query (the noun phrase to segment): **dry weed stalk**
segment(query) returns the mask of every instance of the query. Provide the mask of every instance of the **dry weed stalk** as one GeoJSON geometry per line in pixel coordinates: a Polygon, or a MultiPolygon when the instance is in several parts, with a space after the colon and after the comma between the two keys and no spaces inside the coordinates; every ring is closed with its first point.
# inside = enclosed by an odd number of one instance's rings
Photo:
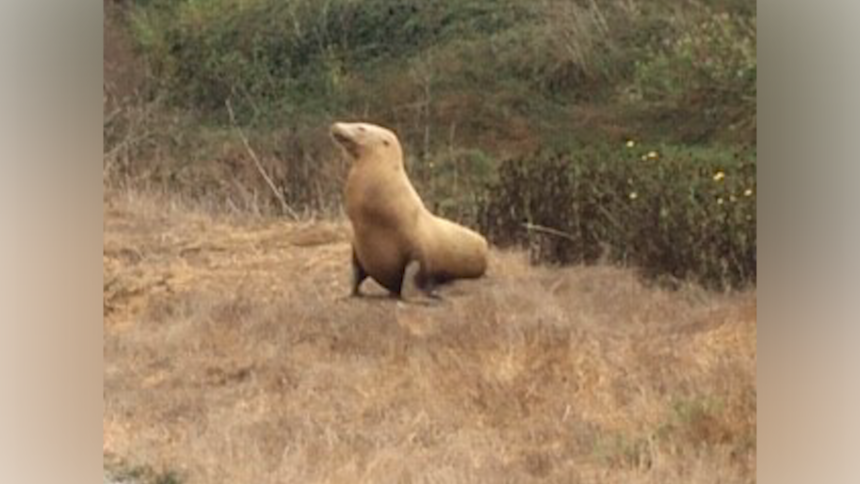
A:
{"type": "Polygon", "coordinates": [[[241,140],[247,152],[254,163],[257,170],[263,178],[280,204],[283,213],[288,215],[294,220],[298,220],[299,216],[287,202],[281,190],[276,186],[271,177],[267,174],[260,161],[257,155],[251,146],[243,131],[236,121],[231,102],[228,98],[225,102],[232,126],[241,140]]]}

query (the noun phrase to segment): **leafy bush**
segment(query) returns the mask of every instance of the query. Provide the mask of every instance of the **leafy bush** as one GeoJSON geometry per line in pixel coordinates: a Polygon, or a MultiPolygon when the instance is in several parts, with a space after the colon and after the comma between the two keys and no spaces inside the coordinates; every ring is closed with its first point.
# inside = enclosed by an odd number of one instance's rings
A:
{"type": "Polygon", "coordinates": [[[627,147],[602,146],[573,152],[507,160],[501,164],[498,181],[489,184],[481,202],[479,220],[483,229],[494,242],[501,245],[528,245],[535,261],[566,263],[591,263],[604,259],[640,267],[649,275],[695,280],[712,287],[738,287],[756,281],[756,257],[755,153],[747,151],[728,151],[679,149],[669,146],[635,146],[627,147]]]}
{"type": "Polygon", "coordinates": [[[496,160],[479,150],[453,149],[445,153],[436,153],[423,163],[410,171],[409,175],[426,204],[434,213],[457,220],[470,225],[475,223],[477,216],[476,196],[487,181],[492,178],[495,167],[496,160]]]}
{"type": "Polygon", "coordinates": [[[718,129],[731,131],[744,130],[755,133],[757,63],[756,56],[755,18],[743,17],[725,13],[712,13],[700,20],[688,20],[681,25],[677,34],[663,43],[650,46],[644,59],[635,63],[634,77],[629,101],[650,106],[653,111],[672,114],[669,118],[675,125],[686,131],[685,137],[694,141],[705,139],[718,129]],[[687,123],[675,123],[682,118],[687,123]]]}
{"type": "MultiPolygon", "coordinates": [[[[648,134],[658,140],[699,142],[728,132],[724,139],[753,138],[755,126],[755,4],[746,0],[715,0],[686,4],[682,10],[671,0],[583,2],[568,0],[517,1],[513,0],[364,0],[137,0],[130,16],[132,28],[158,90],[166,92],[173,105],[194,112],[209,125],[225,125],[229,121],[223,103],[231,98],[240,123],[248,127],[302,126],[336,117],[366,117],[399,128],[412,143],[426,130],[443,134],[454,124],[465,147],[500,152],[507,149],[483,138],[488,129],[501,131],[497,139],[518,139],[523,145],[552,143],[570,125],[586,135],[607,137],[607,129],[648,134]],[[597,130],[581,120],[577,105],[584,105],[599,125],[597,130]],[[528,132],[508,125],[542,126],[528,132]]],[[[426,147],[439,148],[441,137],[434,137],[426,147]]]]}
{"type": "Polygon", "coordinates": [[[242,120],[280,122],[298,113],[331,111],[342,107],[355,97],[346,95],[354,78],[379,69],[380,61],[400,63],[445,39],[461,39],[490,33],[513,25],[518,20],[516,3],[505,0],[490,2],[476,0],[439,2],[372,0],[357,2],[350,0],[241,1],[237,0],[183,0],[170,8],[161,3],[140,5],[133,16],[136,35],[142,48],[148,52],[155,75],[164,81],[174,100],[185,107],[222,114],[223,102],[232,97],[242,120]]]}

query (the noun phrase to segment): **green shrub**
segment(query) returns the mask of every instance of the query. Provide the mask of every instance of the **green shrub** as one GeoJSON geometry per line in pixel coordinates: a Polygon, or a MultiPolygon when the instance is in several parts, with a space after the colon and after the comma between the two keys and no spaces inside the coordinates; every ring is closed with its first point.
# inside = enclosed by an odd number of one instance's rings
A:
{"type": "Polygon", "coordinates": [[[676,35],[671,36],[663,43],[649,46],[643,59],[635,63],[633,84],[628,101],[649,108],[671,122],[673,127],[682,131],[681,140],[702,141],[718,130],[755,132],[757,63],[756,56],[755,18],[723,13],[710,13],[703,18],[694,17],[683,22],[676,35]]]}
{"type": "Polygon", "coordinates": [[[514,25],[518,19],[516,2],[501,0],[489,2],[479,0],[438,2],[374,0],[358,2],[350,0],[241,1],[237,0],[183,0],[170,8],[158,2],[140,4],[133,15],[134,30],[140,46],[149,56],[155,76],[164,81],[175,102],[186,107],[223,115],[223,102],[231,97],[242,121],[280,122],[298,113],[321,112],[343,109],[355,97],[346,95],[352,79],[381,68],[380,64],[400,63],[447,39],[461,39],[490,34],[514,25]]]}
{"type": "MultiPolygon", "coordinates": [[[[408,142],[411,130],[443,133],[456,123],[461,141],[489,152],[506,152],[483,137],[488,130],[500,131],[498,139],[519,139],[523,145],[552,142],[573,125],[580,134],[605,137],[613,131],[647,133],[656,140],[701,142],[721,133],[726,140],[755,137],[755,8],[749,0],[712,0],[679,6],[670,0],[583,2],[560,0],[525,2],[513,0],[363,0],[136,0],[132,9],[131,26],[158,90],[166,92],[173,105],[195,113],[207,126],[228,124],[224,101],[231,99],[240,123],[251,128],[296,127],[329,117],[362,117],[405,130],[408,142]],[[540,126],[527,132],[507,125],[540,126]]],[[[430,143],[436,150],[441,142],[435,137],[430,143]]]]}
{"type": "Polygon", "coordinates": [[[677,149],[670,146],[639,146],[627,147],[599,146],[574,152],[507,160],[501,164],[498,181],[488,186],[480,204],[479,219],[482,228],[495,243],[502,245],[529,245],[534,261],[563,263],[592,263],[605,259],[639,267],[649,276],[669,276],[676,279],[691,279],[712,287],[736,287],[755,282],[756,267],[755,152],[677,149]]]}
{"type": "Polygon", "coordinates": [[[468,225],[474,225],[477,218],[477,211],[476,197],[485,183],[492,178],[495,168],[496,160],[479,149],[452,149],[446,152],[434,153],[423,162],[413,161],[410,177],[425,202],[434,213],[457,220],[468,225]]]}

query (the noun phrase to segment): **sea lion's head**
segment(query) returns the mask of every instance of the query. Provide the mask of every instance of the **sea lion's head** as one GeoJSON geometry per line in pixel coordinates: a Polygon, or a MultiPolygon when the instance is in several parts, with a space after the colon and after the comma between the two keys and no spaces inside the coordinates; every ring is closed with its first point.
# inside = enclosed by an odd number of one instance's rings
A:
{"type": "Polygon", "coordinates": [[[374,124],[357,122],[355,123],[337,122],[331,125],[330,132],[334,140],[351,156],[356,159],[361,159],[373,155],[381,155],[386,158],[402,160],[402,150],[397,136],[390,130],[374,124]]]}

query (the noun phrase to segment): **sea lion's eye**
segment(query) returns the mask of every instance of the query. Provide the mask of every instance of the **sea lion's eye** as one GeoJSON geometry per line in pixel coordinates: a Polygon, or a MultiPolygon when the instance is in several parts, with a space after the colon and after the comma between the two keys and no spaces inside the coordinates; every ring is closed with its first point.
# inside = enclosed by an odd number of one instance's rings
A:
{"type": "Polygon", "coordinates": [[[359,131],[363,132],[367,130],[362,126],[359,126],[359,131]]]}

